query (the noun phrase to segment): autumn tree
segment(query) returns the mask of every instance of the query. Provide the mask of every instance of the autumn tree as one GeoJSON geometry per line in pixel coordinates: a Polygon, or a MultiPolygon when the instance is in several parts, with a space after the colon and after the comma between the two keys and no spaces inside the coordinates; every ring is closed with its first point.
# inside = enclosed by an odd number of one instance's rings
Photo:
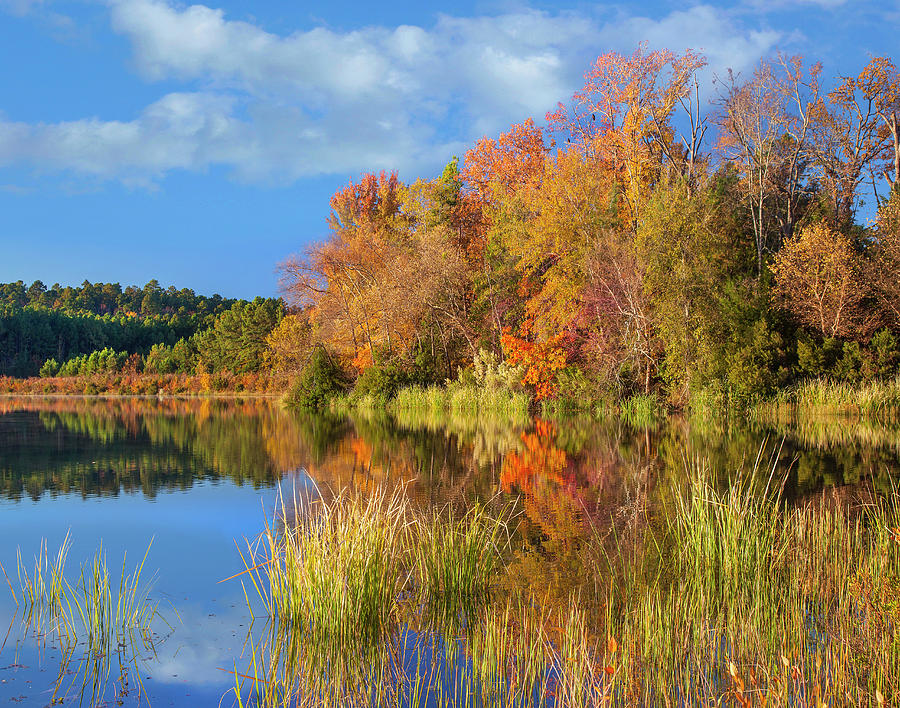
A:
{"type": "Polygon", "coordinates": [[[661,185],[650,200],[638,230],[635,247],[643,272],[643,286],[651,307],[654,332],[663,344],[662,372],[671,394],[675,399],[686,400],[690,386],[699,380],[698,369],[711,369],[710,363],[720,352],[719,341],[722,334],[721,318],[716,309],[719,290],[734,270],[734,264],[728,259],[731,252],[721,221],[717,219],[707,190],[695,190],[690,194],[684,181],[670,185],[661,185]]]}
{"type": "Polygon", "coordinates": [[[540,180],[548,147],[544,130],[534,124],[533,120],[529,118],[522,123],[514,125],[496,139],[483,137],[466,154],[461,176],[466,186],[483,205],[490,204],[523,185],[540,180]]]}
{"type": "Polygon", "coordinates": [[[371,362],[377,351],[384,347],[390,354],[395,347],[411,335],[410,325],[400,305],[404,297],[396,291],[403,285],[391,274],[405,260],[408,249],[408,223],[401,209],[401,185],[396,175],[368,175],[336,193],[331,200],[332,211],[329,221],[331,236],[325,243],[313,245],[303,257],[293,257],[282,264],[282,286],[288,298],[296,305],[313,307],[313,317],[321,337],[330,342],[348,358],[371,362]]]}
{"type": "Polygon", "coordinates": [[[304,257],[291,259],[283,265],[285,291],[295,304],[308,308],[315,341],[327,342],[330,348],[361,371],[373,363],[406,357],[416,350],[444,360],[449,376],[454,362],[460,358],[460,341],[470,360],[479,345],[471,320],[474,273],[480,258],[472,244],[477,235],[468,219],[466,196],[455,158],[436,180],[420,180],[410,186],[401,185],[395,177],[367,175],[332,197],[331,238],[310,248],[304,257]]]}
{"type": "Polygon", "coordinates": [[[312,329],[309,320],[308,311],[295,314],[289,314],[284,317],[266,338],[267,353],[266,360],[273,370],[291,373],[297,373],[303,369],[307,362],[313,347],[312,329]]]}
{"type": "Polygon", "coordinates": [[[574,94],[571,107],[559,104],[557,110],[546,115],[552,129],[566,137],[567,142],[591,158],[600,159],[608,163],[622,186],[626,224],[636,225],[641,207],[665,165],[691,179],[699,159],[699,152],[705,130],[705,118],[700,114],[699,83],[696,79],[697,71],[706,65],[706,58],[689,50],[680,56],[668,50],[648,51],[646,44],[628,56],[612,52],[600,56],[586,73],[584,87],[574,94]],[[690,124],[689,136],[678,140],[672,124],[673,113],[679,107],[685,110],[690,124]]]}
{"type": "Polygon", "coordinates": [[[541,186],[522,187],[515,196],[520,207],[506,228],[505,235],[509,250],[523,279],[521,291],[528,294],[525,310],[535,333],[544,339],[568,331],[573,334],[581,326],[582,294],[588,275],[585,267],[586,259],[605,230],[616,227],[614,175],[600,169],[578,151],[569,149],[561,152],[548,164],[541,186]]]}
{"type": "Polygon", "coordinates": [[[635,249],[634,238],[618,229],[603,231],[602,237],[596,241],[586,260],[587,282],[583,296],[586,315],[592,319],[582,346],[587,368],[593,369],[620,392],[633,388],[649,393],[652,381],[658,373],[660,349],[653,325],[651,301],[644,286],[644,271],[635,249]]]}
{"type": "Polygon", "coordinates": [[[851,238],[822,222],[802,228],[797,235],[786,243],[776,257],[774,267],[777,291],[787,309],[803,324],[818,331],[824,337],[859,337],[863,314],[860,307],[866,295],[862,276],[863,270],[860,256],[851,238]]]}
{"type": "Polygon", "coordinates": [[[816,166],[831,204],[831,218],[837,228],[847,231],[852,225],[862,183],[869,177],[875,189],[876,173],[881,171],[891,152],[887,132],[892,123],[896,129],[896,110],[897,94],[896,77],[891,77],[889,66],[872,61],[856,76],[844,77],[839,85],[827,95],[827,100],[819,100],[815,107],[813,134],[816,166]]]}
{"type": "Polygon", "coordinates": [[[477,352],[477,328],[472,321],[474,291],[473,280],[483,257],[481,244],[477,243],[478,234],[470,215],[470,205],[462,188],[462,182],[455,157],[436,180],[419,180],[406,191],[404,211],[410,219],[412,231],[412,249],[396,276],[406,282],[410,306],[416,308],[421,324],[417,333],[422,348],[427,346],[434,355],[436,347],[442,351],[448,370],[455,358],[456,342],[464,341],[468,360],[477,352]]]}
{"type": "Polygon", "coordinates": [[[866,94],[872,97],[874,110],[881,122],[881,131],[886,147],[886,159],[883,165],[874,165],[872,171],[873,185],[883,175],[894,190],[900,182],[900,75],[892,60],[886,57],[874,57],[864,68],[856,81],[863,88],[866,94]]]}
{"type": "Polygon", "coordinates": [[[757,257],[757,275],[761,277],[766,252],[792,236],[795,226],[801,217],[800,206],[809,188],[807,170],[810,159],[810,141],[819,93],[818,78],[822,68],[818,63],[806,70],[800,56],[789,57],[779,54],[775,60],[761,60],[751,77],[745,81],[729,70],[717,101],[720,109],[717,117],[720,133],[718,148],[721,155],[741,170],[745,196],[749,210],[757,257]]]}
{"type": "Polygon", "coordinates": [[[506,313],[511,309],[511,296],[515,295],[511,263],[502,232],[519,207],[511,197],[522,189],[537,188],[542,180],[549,148],[544,130],[529,119],[494,138],[483,137],[466,153],[464,166],[460,173],[464,187],[463,195],[470,208],[480,214],[479,223],[481,248],[472,267],[479,269],[473,280],[474,293],[473,316],[484,318],[485,342],[496,352],[500,352],[500,339],[506,313]]]}

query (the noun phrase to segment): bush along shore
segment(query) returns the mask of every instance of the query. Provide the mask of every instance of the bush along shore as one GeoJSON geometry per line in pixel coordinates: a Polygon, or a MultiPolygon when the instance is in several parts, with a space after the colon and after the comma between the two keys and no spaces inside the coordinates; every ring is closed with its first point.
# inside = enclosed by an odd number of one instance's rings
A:
{"type": "Polygon", "coordinates": [[[604,418],[613,416],[639,427],[653,426],[667,414],[667,407],[654,395],[637,395],[618,401],[591,397],[545,400],[538,403],[524,381],[525,367],[511,365],[488,350],[478,350],[471,367],[458,369],[456,378],[429,383],[429,377],[414,368],[406,369],[396,366],[371,366],[352,383],[323,346],[312,354],[305,369],[293,382],[283,398],[287,406],[304,411],[328,411],[344,413],[385,411],[401,421],[444,423],[469,416],[474,420],[501,421],[515,425],[525,425],[536,412],[546,416],[562,416],[586,412],[604,418]]]}

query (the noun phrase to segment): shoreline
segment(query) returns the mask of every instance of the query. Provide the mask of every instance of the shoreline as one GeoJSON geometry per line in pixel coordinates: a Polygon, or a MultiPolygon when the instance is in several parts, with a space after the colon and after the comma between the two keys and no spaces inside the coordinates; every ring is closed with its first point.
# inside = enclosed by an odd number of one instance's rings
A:
{"type": "Polygon", "coordinates": [[[20,393],[0,392],[0,398],[50,398],[73,399],[143,399],[148,400],[220,398],[257,398],[280,399],[284,393],[244,392],[225,392],[156,394],[99,393],[95,394],[63,393],[54,392],[46,393],[26,392],[20,393]]]}

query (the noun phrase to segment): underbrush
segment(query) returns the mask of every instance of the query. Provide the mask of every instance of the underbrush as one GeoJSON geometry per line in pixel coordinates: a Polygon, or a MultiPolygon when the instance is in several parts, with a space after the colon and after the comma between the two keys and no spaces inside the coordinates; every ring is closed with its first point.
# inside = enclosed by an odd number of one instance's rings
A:
{"type": "Polygon", "coordinates": [[[0,377],[0,394],[27,395],[133,395],[139,396],[174,395],[182,396],[243,393],[248,394],[280,394],[288,387],[287,376],[272,373],[235,375],[228,372],[213,374],[190,375],[182,374],[159,374],[109,373],[80,376],[41,378],[26,378],[0,377]]]}

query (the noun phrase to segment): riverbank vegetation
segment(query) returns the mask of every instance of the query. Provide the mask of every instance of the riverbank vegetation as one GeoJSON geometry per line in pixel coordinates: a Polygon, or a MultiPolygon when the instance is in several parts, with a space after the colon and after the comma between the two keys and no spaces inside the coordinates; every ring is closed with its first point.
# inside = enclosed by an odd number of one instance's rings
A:
{"type": "Polygon", "coordinates": [[[562,547],[521,536],[507,512],[472,508],[468,513],[422,512],[401,492],[389,497],[377,489],[365,499],[343,495],[312,505],[301,518],[265,535],[262,546],[244,560],[271,624],[249,649],[250,671],[236,671],[235,693],[260,705],[330,704],[353,705],[419,705],[430,698],[443,704],[504,706],[661,705],[890,705],[900,692],[900,645],[897,640],[900,587],[900,498],[859,498],[849,510],[818,503],[789,508],[780,499],[778,471],[758,468],[737,473],[723,488],[702,462],[687,469],[688,484],[677,484],[624,523],[621,517],[606,521],[582,517],[562,547]],[[536,578],[552,579],[574,562],[582,569],[576,587],[557,601],[561,588],[533,584],[536,578]],[[557,572],[534,573],[534,566],[556,565],[557,572]]]}
{"type": "Polygon", "coordinates": [[[284,303],[278,298],[257,298],[251,302],[199,296],[188,290],[163,289],[153,280],[143,288],[85,282],[80,288],[45,287],[39,280],[27,288],[21,282],[0,284],[0,391],[11,393],[115,393],[148,394],[161,390],[175,393],[230,390],[283,391],[286,384],[278,374],[277,355],[266,340],[284,317],[284,303]]]}
{"type": "Polygon", "coordinates": [[[767,422],[787,418],[801,419],[814,414],[847,415],[896,426],[900,421],[900,376],[891,380],[852,385],[847,383],[820,379],[814,379],[778,393],[769,399],[755,405],[752,413],[758,420],[767,422]]]}

